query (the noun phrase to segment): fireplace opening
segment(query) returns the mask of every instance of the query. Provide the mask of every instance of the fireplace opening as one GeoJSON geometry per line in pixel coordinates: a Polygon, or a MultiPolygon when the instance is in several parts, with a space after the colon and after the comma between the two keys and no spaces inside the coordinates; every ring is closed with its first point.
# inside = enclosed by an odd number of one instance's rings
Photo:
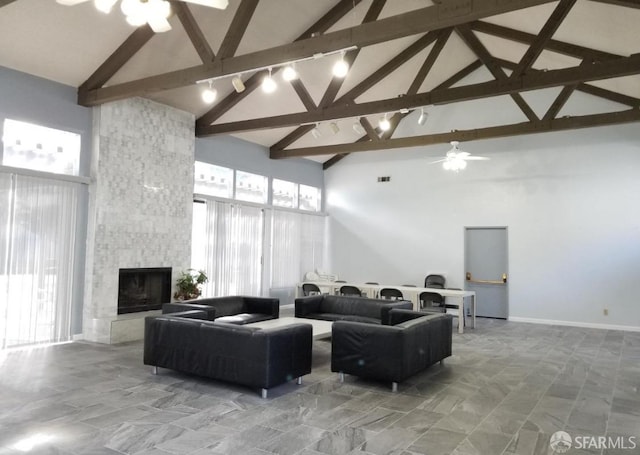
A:
{"type": "Polygon", "coordinates": [[[118,298],[118,314],[130,313],[162,309],[162,304],[170,301],[171,291],[171,268],[136,268],[134,269],[119,269],[119,275],[118,298]]]}

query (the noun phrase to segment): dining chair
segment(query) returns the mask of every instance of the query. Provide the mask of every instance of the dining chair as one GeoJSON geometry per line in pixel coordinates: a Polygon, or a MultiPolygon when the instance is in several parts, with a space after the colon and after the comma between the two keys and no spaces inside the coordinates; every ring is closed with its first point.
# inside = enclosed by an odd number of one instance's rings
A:
{"type": "Polygon", "coordinates": [[[444,289],[446,281],[444,276],[435,274],[429,274],[425,279],[424,287],[427,288],[437,288],[444,289]]]}
{"type": "Polygon", "coordinates": [[[401,291],[397,289],[393,288],[384,288],[380,290],[379,295],[380,298],[383,299],[402,300],[403,299],[403,295],[401,291]]]}
{"type": "Polygon", "coordinates": [[[446,312],[446,309],[444,305],[444,297],[437,293],[425,291],[419,294],[420,310],[430,312],[446,312]]]}
{"type": "Polygon", "coordinates": [[[310,283],[303,283],[302,288],[304,296],[318,295],[322,293],[320,289],[317,285],[310,283]]]}
{"type": "Polygon", "coordinates": [[[341,286],[339,293],[344,296],[362,296],[362,293],[359,288],[349,285],[343,285],[345,286],[341,286]]]}

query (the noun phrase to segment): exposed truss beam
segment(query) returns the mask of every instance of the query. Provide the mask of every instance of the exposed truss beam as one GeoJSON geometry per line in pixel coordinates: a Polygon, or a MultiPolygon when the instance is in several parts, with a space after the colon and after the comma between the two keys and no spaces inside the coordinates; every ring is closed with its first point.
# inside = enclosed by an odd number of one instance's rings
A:
{"type": "Polygon", "coordinates": [[[182,2],[173,2],[172,7],[175,12],[196,51],[203,63],[212,62],[215,58],[215,54],[210,46],[187,4],[182,2]]]}
{"type": "MultiPolygon", "coordinates": [[[[505,82],[508,78],[504,71],[482,43],[480,41],[471,29],[465,23],[456,28],[459,35],[468,46],[484,64],[496,80],[505,82]]],[[[509,95],[529,120],[533,121],[538,119],[535,113],[522,97],[519,93],[513,93],[509,95]]]]}
{"type": "Polygon", "coordinates": [[[0,8],[1,8],[12,3],[17,0],[0,0],[0,8]]]}
{"type": "Polygon", "coordinates": [[[492,81],[440,90],[434,90],[425,93],[352,105],[333,106],[313,112],[295,113],[208,126],[196,128],[196,132],[199,137],[260,129],[284,127],[351,117],[357,117],[379,113],[392,112],[435,104],[447,104],[455,102],[486,98],[515,93],[597,80],[640,74],[640,53],[627,58],[621,58],[609,61],[605,64],[594,63],[563,69],[533,72],[514,79],[492,81]]]}
{"type": "Polygon", "coordinates": [[[94,72],[85,82],[80,85],[79,92],[83,92],[100,87],[105,83],[151,39],[155,34],[149,26],[145,24],[134,31],[94,72]]]}
{"type": "Polygon", "coordinates": [[[366,117],[361,117],[359,120],[360,124],[362,125],[365,130],[367,135],[372,141],[377,141],[381,139],[378,135],[378,134],[366,117]]]}
{"type": "MultiPolygon", "coordinates": [[[[585,83],[581,83],[576,86],[576,90],[585,93],[631,107],[640,107],[640,99],[609,90],[585,83]]],[[[501,66],[511,70],[516,67],[517,64],[503,59],[497,59],[501,66]]],[[[532,70],[536,72],[540,70],[532,70]]]]}
{"type": "Polygon", "coordinates": [[[640,0],[590,0],[596,2],[609,4],[626,7],[631,8],[640,8],[640,0]]]}
{"type": "Polygon", "coordinates": [[[550,120],[530,122],[468,130],[461,130],[450,132],[411,137],[383,140],[375,142],[356,143],[285,150],[272,152],[271,158],[286,158],[360,152],[379,150],[389,150],[443,143],[447,143],[453,140],[467,141],[549,132],[636,122],[640,122],[640,109],[632,109],[620,112],[568,117],[550,120]]]}
{"type": "Polygon", "coordinates": [[[299,78],[294,80],[290,81],[290,83],[296,92],[299,98],[307,110],[308,111],[315,110],[317,106],[303,83],[299,78]]]}
{"type": "MultiPolygon", "coordinates": [[[[374,72],[338,99],[332,105],[338,105],[350,103],[356,98],[365,92],[394,71],[434,41],[437,36],[437,32],[430,32],[417,40],[374,72]]],[[[305,133],[311,130],[304,125],[290,133],[271,147],[273,149],[283,149],[287,147],[303,136],[302,130],[306,129],[305,133]]]]}
{"type": "Polygon", "coordinates": [[[226,59],[217,59],[213,62],[110,86],[79,93],[79,104],[91,106],[134,96],[142,96],[157,92],[183,87],[204,79],[230,75],[270,65],[283,64],[289,61],[312,56],[318,53],[333,51],[353,46],[363,47],[403,37],[466,23],[478,19],[533,6],[549,3],[555,0],[511,0],[507,1],[485,0],[451,0],[442,3],[364,24],[296,42],[226,59]]]}
{"type": "Polygon", "coordinates": [[[229,27],[218,52],[218,58],[223,59],[234,56],[238,46],[249,24],[251,18],[258,4],[259,0],[242,0],[236,11],[233,19],[229,27]]]}
{"type": "MultiPolygon", "coordinates": [[[[577,58],[598,61],[602,61],[622,57],[622,55],[618,55],[560,41],[551,39],[546,43],[546,49],[561,54],[577,58]]],[[[469,24],[472,29],[476,31],[525,44],[531,44],[536,40],[537,36],[532,34],[482,21],[476,21],[469,24]]]]}
{"type": "MultiPolygon", "coordinates": [[[[233,92],[219,102],[197,120],[196,125],[208,125],[212,123],[245,98],[255,90],[259,85],[265,73],[261,71],[251,76],[244,82],[245,90],[240,93],[233,92]]],[[[336,23],[362,0],[342,0],[332,8],[310,27],[301,34],[294,42],[309,38],[315,33],[323,33],[336,23]]]]}
{"type": "Polygon", "coordinates": [[[549,40],[550,40],[574,5],[577,0],[561,0],[540,31],[536,39],[531,44],[527,50],[514,71],[510,77],[517,77],[525,73],[533,64],[545,48],[549,40]]]}
{"type": "Polygon", "coordinates": [[[576,89],[578,84],[573,84],[564,87],[547,111],[542,120],[547,121],[554,119],[558,114],[562,108],[576,89]]]}
{"type": "Polygon", "coordinates": [[[416,94],[419,90],[443,49],[449,38],[452,32],[451,28],[440,31],[436,42],[430,51],[407,91],[407,94],[416,94]]]}

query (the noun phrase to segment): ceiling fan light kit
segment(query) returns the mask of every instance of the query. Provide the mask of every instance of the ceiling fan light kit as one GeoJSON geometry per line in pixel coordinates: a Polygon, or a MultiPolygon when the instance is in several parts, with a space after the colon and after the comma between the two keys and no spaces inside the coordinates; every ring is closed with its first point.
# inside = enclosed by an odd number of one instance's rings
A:
{"type": "Polygon", "coordinates": [[[430,164],[442,163],[443,169],[458,172],[465,169],[467,166],[467,161],[472,160],[488,160],[491,158],[479,156],[471,156],[470,153],[460,150],[458,141],[450,141],[452,148],[446,153],[445,158],[431,162],[430,164]]]}

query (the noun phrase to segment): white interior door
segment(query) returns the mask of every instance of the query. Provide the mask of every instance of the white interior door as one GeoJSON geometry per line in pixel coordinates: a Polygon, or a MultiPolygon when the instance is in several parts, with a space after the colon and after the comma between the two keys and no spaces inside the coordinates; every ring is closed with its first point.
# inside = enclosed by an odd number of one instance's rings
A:
{"type": "Polygon", "coordinates": [[[508,319],[508,240],[506,227],[466,227],[465,232],[465,254],[466,290],[476,291],[476,298],[477,316],[508,319]]]}

